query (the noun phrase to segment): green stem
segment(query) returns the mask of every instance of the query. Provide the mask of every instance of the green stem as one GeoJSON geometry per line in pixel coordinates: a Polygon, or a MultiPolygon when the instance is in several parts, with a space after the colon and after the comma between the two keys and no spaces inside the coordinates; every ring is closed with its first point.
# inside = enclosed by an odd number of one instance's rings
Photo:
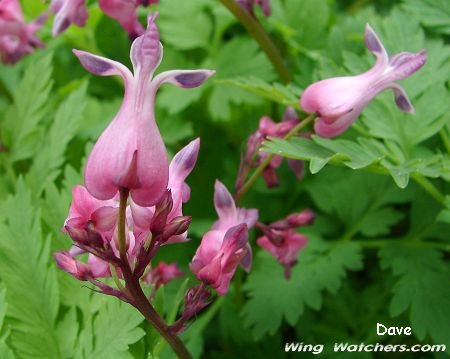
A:
{"type": "Polygon", "coordinates": [[[284,83],[288,83],[291,81],[291,77],[278,49],[273,42],[259,22],[258,20],[246,11],[234,0],[219,0],[239,21],[250,35],[257,41],[273,65],[279,76],[284,83]]]}
{"type": "Polygon", "coordinates": [[[126,284],[126,287],[132,296],[135,306],[147,320],[159,333],[167,342],[180,359],[192,359],[192,357],[184,344],[177,335],[172,333],[169,327],[159,315],[148,300],[141,287],[138,279],[134,278],[128,265],[128,268],[122,268],[126,284]]]}
{"type": "MultiPolygon", "coordinates": [[[[251,188],[254,183],[264,170],[271,161],[276,154],[269,154],[265,159],[255,170],[251,176],[237,192],[235,196],[236,202],[239,202],[243,195],[251,188]]],[[[304,128],[316,118],[316,114],[312,114],[302,121],[287,134],[283,139],[288,140],[297,133],[304,128]]]]}
{"type": "Polygon", "coordinates": [[[450,153],[450,141],[449,134],[445,127],[440,130],[440,136],[448,153],[450,153]]]}
{"type": "Polygon", "coordinates": [[[418,184],[433,198],[441,204],[445,206],[445,197],[433,183],[428,179],[422,175],[418,173],[413,173],[412,176],[413,180],[418,184]]]}

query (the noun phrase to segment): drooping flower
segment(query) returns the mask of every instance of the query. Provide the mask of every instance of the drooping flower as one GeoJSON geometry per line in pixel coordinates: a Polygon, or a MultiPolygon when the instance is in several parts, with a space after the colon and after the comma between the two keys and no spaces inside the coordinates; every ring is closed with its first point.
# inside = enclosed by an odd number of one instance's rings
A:
{"type": "Polygon", "coordinates": [[[25,55],[33,52],[35,48],[42,47],[44,46],[34,33],[40,28],[47,18],[47,14],[43,14],[30,24],[25,23],[20,5],[18,0],[2,0],[0,3],[0,62],[8,64],[14,64],[25,55]]]}
{"type": "Polygon", "coordinates": [[[73,23],[80,27],[85,26],[88,15],[87,8],[86,10],[85,0],[52,0],[50,8],[53,12],[55,16],[53,24],[52,31],[53,36],[57,36],[64,31],[73,23]]]}
{"type": "MultiPolygon", "coordinates": [[[[118,211],[118,203],[112,200],[105,201],[99,200],[91,196],[84,186],[78,185],[74,187],[72,194],[72,202],[67,219],[65,220],[64,227],[65,231],[77,242],[84,243],[89,242],[89,238],[95,232],[104,236],[110,235],[114,229],[116,224],[118,211]]],[[[102,239],[107,240],[107,238],[102,239]]]]}
{"type": "Polygon", "coordinates": [[[291,267],[297,263],[297,257],[299,252],[307,244],[308,238],[304,235],[298,233],[294,229],[301,226],[308,225],[312,223],[314,219],[314,213],[310,210],[305,210],[301,212],[292,214],[284,219],[273,223],[269,225],[258,224],[257,227],[263,231],[264,235],[257,239],[257,244],[266,250],[284,266],[285,270],[285,275],[288,279],[290,276],[291,267]]]}
{"type": "MultiPolygon", "coordinates": [[[[261,145],[269,136],[281,138],[285,136],[296,126],[301,123],[295,111],[292,107],[288,107],[285,112],[282,121],[277,123],[273,121],[270,117],[265,116],[260,119],[258,130],[249,136],[247,143],[247,148],[245,156],[242,160],[236,185],[237,189],[241,186],[244,179],[251,167],[256,167],[262,163],[269,155],[267,152],[259,151],[261,145]]],[[[282,156],[275,155],[264,169],[262,175],[268,188],[279,186],[279,182],[276,170],[282,163],[282,156]]],[[[298,160],[288,159],[288,165],[295,174],[297,178],[301,178],[303,173],[303,162],[298,160]]]]}
{"type": "Polygon", "coordinates": [[[334,137],[345,131],[357,119],[364,108],[376,95],[386,89],[393,89],[395,102],[399,109],[406,112],[414,113],[414,109],[404,89],[394,81],[405,79],[417,71],[425,64],[427,51],[423,50],[418,53],[402,52],[389,57],[382,43],[372,28],[367,23],[365,34],[365,42],[367,47],[377,58],[375,65],[368,71],[360,75],[355,76],[331,78],[317,82],[306,88],[300,100],[302,109],[307,112],[315,112],[319,117],[315,124],[315,132],[322,137],[334,137]]]}
{"type": "Polygon", "coordinates": [[[183,277],[184,274],[175,263],[168,264],[163,261],[161,261],[154,269],[150,269],[147,274],[143,278],[144,282],[148,284],[153,284],[155,287],[156,291],[160,286],[165,285],[174,279],[183,277]]]}
{"type": "MultiPolygon", "coordinates": [[[[200,140],[198,137],[179,151],[173,158],[169,167],[169,172],[168,189],[170,190],[171,202],[171,207],[166,215],[165,222],[170,223],[169,225],[163,224],[167,233],[172,229],[179,233],[179,227],[185,225],[187,217],[184,217],[182,211],[182,205],[188,201],[190,196],[190,189],[185,181],[187,177],[192,171],[195,165],[197,159],[200,146],[200,140]]],[[[135,227],[139,231],[150,231],[154,219],[155,207],[142,207],[131,202],[131,213],[135,227]]],[[[166,243],[184,242],[187,238],[187,232],[180,234],[171,236],[166,243]]]]}
{"type": "Polygon", "coordinates": [[[250,270],[252,257],[251,250],[248,241],[248,229],[254,226],[258,217],[258,211],[255,209],[247,209],[237,208],[231,195],[226,188],[221,182],[216,181],[214,199],[215,207],[219,217],[210,230],[203,237],[201,243],[196,252],[192,260],[190,267],[192,271],[200,280],[216,289],[218,295],[224,295],[228,290],[229,284],[239,264],[246,271],[250,270]]]}
{"type": "Polygon", "coordinates": [[[175,70],[163,72],[151,79],[162,58],[162,46],[159,40],[159,32],[154,17],[149,16],[147,30],[132,43],[131,58],[134,70],[134,76],[123,64],[79,50],[74,50],[82,65],[90,72],[101,76],[120,75],[125,82],[125,93],[123,102],[117,115],[101,135],[94,147],[88,159],[85,171],[85,184],[88,191],[95,197],[101,200],[112,199],[121,187],[130,190],[132,200],[139,206],[148,207],[156,204],[167,188],[169,177],[169,169],[166,150],[155,121],[154,110],[155,94],[160,85],[167,82],[183,88],[191,88],[199,86],[215,72],[208,70],[175,70]]]}
{"type": "Polygon", "coordinates": [[[123,28],[128,32],[130,38],[134,39],[144,33],[144,29],[140,23],[137,14],[137,8],[140,3],[139,0],[99,0],[99,5],[103,12],[108,16],[118,21],[123,28]]]}
{"type": "Polygon", "coordinates": [[[265,16],[270,16],[271,13],[270,0],[236,0],[239,5],[247,11],[253,16],[254,16],[254,6],[259,5],[261,8],[265,16]]]}

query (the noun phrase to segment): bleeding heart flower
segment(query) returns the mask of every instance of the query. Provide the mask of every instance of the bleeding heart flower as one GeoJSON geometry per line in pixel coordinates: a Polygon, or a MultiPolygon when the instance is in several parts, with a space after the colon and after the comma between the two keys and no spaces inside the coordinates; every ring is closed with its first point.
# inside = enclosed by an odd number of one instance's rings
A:
{"type": "Polygon", "coordinates": [[[414,114],[414,109],[404,89],[394,81],[405,79],[417,71],[425,64],[427,51],[423,50],[418,53],[402,52],[389,57],[382,43],[372,28],[367,23],[365,35],[366,46],[377,58],[375,65],[368,71],[360,75],[355,76],[331,78],[317,82],[306,88],[301,98],[301,106],[305,112],[315,112],[319,117],[315,124],[315,132],[322,137],[334,137],[345,131],[357,119],[364,108],[373,98],[385,89],[393,89],[396,103],[400,110],[414,114]]]}
{"type": "Polygon", "coordinates": [[[52,0],[50,8],[55,14],[55,18],[53,23],[52,32],[53,36],[59,35],[69,27],[71,23],[73,23],[81,27],[85,26],[88,15],[86,7],[84,0],[52,0]]]}
{"type": "Polygon", "coordinates": [[[166,150],[155,121],[154,110],[154,102],[156,93],[161,84],[168,82],[183,88],[192,88],[200,85],[215,71],[205,70],[175,70],[163,72],[151,79],[162,58],[162,46],[159,40],[159,32],[155,22],[156,16],[149,16],[147,30],[134,41],[131,50],[131,59],[134,70],[134,74],[126,67],[120,63],[82,51],[74,50],[82,65],[90,72],[101,76],[120,75],[125,83],[125,96],[119,112],[102,134],[95,145],[88,159],[85,171],[85,184],[88,191],[95,197],[102,200],[112,199],[121,187],[129,189],[134,202],[140,206],[147,207],[155,205],[168,187],[169,169],[166,150]]]}

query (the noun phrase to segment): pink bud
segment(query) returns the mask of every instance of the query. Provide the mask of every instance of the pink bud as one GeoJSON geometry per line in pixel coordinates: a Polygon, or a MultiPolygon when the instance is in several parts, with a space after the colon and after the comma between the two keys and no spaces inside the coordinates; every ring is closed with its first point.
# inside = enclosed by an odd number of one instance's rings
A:
{"type": "Polygon", "coordinates": [[[14,64],[25,55],[33,52],[36,47],[43,47],[42,42],[36,37],[35,32],[40,28],[47,18],[47,14],[44,14],[39,17],[31,24],[27,24],[24,20],[20,4],[17,0],[0,0],[0,62],[10,64],[14,64]]]}
{"type": "Polygon", "coordinates": [[[386,89],[393,89],[396,103],[400,110],[413,113],[413,107],[403,88],[394,82],[408,77],[417,71],[425,64],[426,58],[425,49],[418,53],[402,52],[390,58],[380,40],[372,28],[367,23],[365,36],[366,46],[377,58],[375,65],[368,72],[355,76],[331,78],[317,82],[306,88],[301,98],[301,106],[304,111],[317,113],[320,118],[315,122],[315,130],[318,135],[324,137],[334,137],[345,131],[357,119],[364,108],[376,95],[386,89]]]}
{"type": "Polygon", "coordinates": [[[273,234],[277,236],[277,242],[276,245],[271,238],[267,236],[263,236],[257,239],[257,244],[266,250],[282,264],[285,268],[285,274],[288,279],[290,276],[290,268],[297,263],[297,256],[301,249],[306,245],[308,240],[306,236],[299,234],[292,229],[288,229],[286,230],[273,231],[273,234]]]}
{"type": "Polygon", "coordinates": [[[135,38],[143,34],[144,29],[139,22],[137,14],[137,6],[139,5],[136,0],[99,0],[99,5],[103,12],[108,16],[118,21],[122,27],[126,30],[131,38],[135,38]]]}
{"type": "Polygon", "coordinates": [[[248,227],[243,223],[229,229],[221,239],[221,231],[210,231],[206,233],[191,263],[190,267],[193,273],[202,281],[216,289],[219,295],[224,295],[228,290],[229,284],[239,264],[249,252],[247,239],[248,235],[248,227]]]}
{"type": "Polygon", "coordinates": [[[84,0],[52,0],[50,7],[55,14],[55,18],[53,24],[52,32],[53,36],[59,35],[69,27],[71,23],[73,23],[81,27],[85,26],[86,21],[88,17],[86,6],[84,0]]]}
{"type": "Polygon", "coordinates": [[[66,251],[61,251],[63,252],[58,252],[54,254],[54,258],[59,268],[74,276],[76,278],[82,281],[88,280],[92,276],[86,264],[84,264],[76,260],[66,251]]]}
{"type": "Polygon", "coordinates": [[[168,264],[161,260],[156,268],[150,269],[146,276],[142,278],[146,283],[150,284],[154,284],[156,291],[161,285],[165,285],[176,278],[180,278],[184,276],[184,274],[175,263],[168,264]]]}

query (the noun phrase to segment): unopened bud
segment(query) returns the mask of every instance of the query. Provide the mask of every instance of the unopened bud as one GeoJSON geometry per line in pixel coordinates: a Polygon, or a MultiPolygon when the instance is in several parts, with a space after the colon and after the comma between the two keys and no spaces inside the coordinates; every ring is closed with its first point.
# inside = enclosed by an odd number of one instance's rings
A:
{"type": "Polygon", "coordinates": [[[167,222],[167,218],[171,211],[173,207],[173,203],[172,196],[170,189],[167,189],[155,207],[155,211],[150,228],[153,234],[158,234],[162,232],[167,222]]]}
{"type": "Polygon", "coordinates": [[[291,227],[297,227],[305,225],[309,225],[313,223],[315,218],[315,214],[312,210],[308,209],[306,209],[301,212],[292,214],[287,217],[287,221],[291,227]]]}
{"type": "Polygon", "coordinates": [[[163,231],[162,238],[167,239],[175,235],[180,235],[187,231],[189,227],[192,220],[192,217],[188,216],[181,216],[174,218],[171,222],[166,225],[163,231]]]}

